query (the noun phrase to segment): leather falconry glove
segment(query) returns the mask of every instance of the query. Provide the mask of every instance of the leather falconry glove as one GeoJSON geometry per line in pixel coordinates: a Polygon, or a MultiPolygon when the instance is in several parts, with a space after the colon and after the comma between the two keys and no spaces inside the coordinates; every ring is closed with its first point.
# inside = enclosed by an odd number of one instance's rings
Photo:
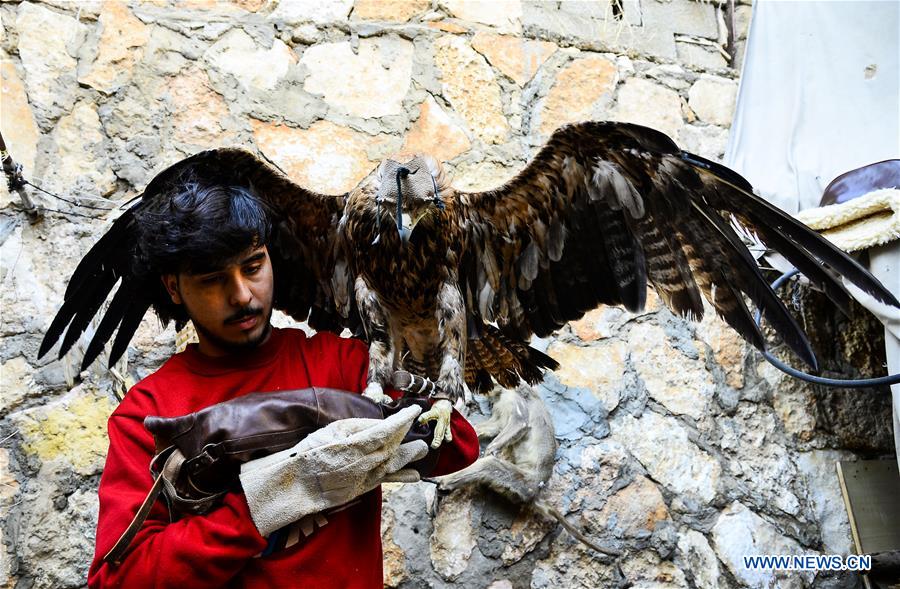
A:
{"type": "Polygon", "coordinates": [[[346,503],[388,481],[414,482],[420,478],[414,469],[403,469],[406,465],[424,457],[428,451],[428,444],[420,439],[402,444],[403,440],[422,408],[414,404],[385,419],[351,418],[338,421],[312,433],[293,447],[243,464],[240,477],[253,521],[260,533],[265,536],[310,514],[317,513],[346,503]]]}

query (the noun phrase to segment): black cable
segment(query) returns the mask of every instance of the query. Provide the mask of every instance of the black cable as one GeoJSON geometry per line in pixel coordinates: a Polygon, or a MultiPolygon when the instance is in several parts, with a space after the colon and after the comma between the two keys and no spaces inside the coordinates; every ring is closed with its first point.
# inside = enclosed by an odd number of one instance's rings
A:
{"type": "Polygon", "coordinates": [[[106,211],[112,210],[118,207],[114,206],[109,208],[105,207],[100,207],[84,204],[71,200],[65,198],[48,191],[34,184],[27,180],[23,180],[23,183],[43,193],[67,203],[77,206],[90,209],[106,211]]]}
{"type": "MultiPolygon", "coordinates": [[[[767,351],[763,350],[762,354],[767,361],[786,374],[807,382],[827,386],[845,388],[866,388],[900,383],[900,374],[894,374],[883,377],[863,379],[834,379],[817,376],[800,371],[783,363],[767,351]]],[[[780,288],[785,282],[800,273],[795,268],[783,274],[770,285],[773,290],[780,288]]],[[[755,321],[758,328],[761,323],[761,311],[757,310],[755,314],[755,321]]]]}
{"type": "Polygon", "coordinates": [[[56,209],[47,208],[42,206],[37,206],[38,210],[42,212],[47,212],[70,216],[75,216],[89,219],[93,220],[97,220],[100,218],[90,215],[88,215],[75,212],[64,211],[56,209]]]}

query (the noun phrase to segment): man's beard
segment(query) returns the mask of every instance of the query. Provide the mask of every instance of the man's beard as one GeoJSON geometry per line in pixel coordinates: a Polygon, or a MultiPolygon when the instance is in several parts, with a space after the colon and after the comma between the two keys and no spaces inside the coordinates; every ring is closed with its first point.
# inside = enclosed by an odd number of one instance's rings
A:
{"type": "MultiPolygon", "coordinates": [[[[263,318],[264,328],[258,335],[249,340],[238,342],[233,342],[225,340],[214,334],[199,322],[193,321],[192,322],[197,332],[201,334],[211,343],[217,347],[230,353],[238,353],[253,349],[260,345],[270,334],[272,326],[270,321],[274,307],[270,307],[267,315],[263,318]]],[[[255,312],[250,308],[245,308],[240,310],[226,320],[226,322],[234,322],[244,318],[257,315],[261,315],[261,310],[255,312]]]]}

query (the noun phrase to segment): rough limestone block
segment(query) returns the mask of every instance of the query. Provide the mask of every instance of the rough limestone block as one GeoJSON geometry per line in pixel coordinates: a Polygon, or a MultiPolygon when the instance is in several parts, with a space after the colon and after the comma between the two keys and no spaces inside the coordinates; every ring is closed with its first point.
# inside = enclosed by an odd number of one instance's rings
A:
{"type": "Polygon", "coordinates": [[[469,149],[471,144],[463,129],[438,105],[434,98],[429,94],[420,106],[419,118],[407,134],[402,151],[408,153],[421,153],[431,155],[443,162],[451,160],[469,149]]]}
{"type": "Polygon", "coordinates": [[[87,73],[79,77],[79,81],[107,94],[111,93],[129,81],[135,64],[142,58],[142,48],[148,41],[149,33],[147,26],[134,16],[125,3],[112,0],[106,0],[102,5],[99,21],[102,31],[99,41],[97,56],[87,73]]]}
{"type": "Polygon", "coordinates": [[[515,36],[507,35],[500,35],[478,32],[472,40],[472,45],[474,49],[486,57],[491,64],[522,87],[529,82],[542,64],[557,50],[557,46],[550,42],[530,40],[515,36]]]}
{"type": "Polygon", "coordinates": [[[372,137],[327,121],[319,121],[305,130],[275,124],[253,121],[254,136],[260,149],[298,183],[312,190],[332,194],[337,194],[352,190],[377,164],[369,160],[366,153],[372,137]]]}
{"type": "Polygon", "coordinates": [[[676,136],[679,130],[684,124],[682,112],[682,99],[677,93],[670,89],[645,79],[639,78],[630,78],[618,90],[617,103],[612,113],[612,120],[635,123],[651,127],[672,137],[676,136]]]}
{"type": "Polygon", "coordinates": [[[673,493],[693,497],[705,504],[710,503],[717,493],[720,480],[721,466],[712,456],[700,449],[688,439],[688,433],[674,418],[662,416],[646,410],[639,419],[629,415],[611,422],[612,435],[638,459],[652,477],[663,484],[673,493]]]}
{"type": "Polygon", "coordinates": [[[618,78],[616,63],[602,57],[587,57],[575,60],[559,72],[553,86],[545,99],[540,115],[540,133],[547,136],[564,124],[579,122],[586,120],[602,120],[606,118],[606,110],[612,99],[618,78]]]}
{"type": "Polygon", "coordinates": [[[502,109],[500,88],[490,67],[482,56],[475,51],[461,38],[450,36],[443,36],[435,42],[435,63],[441,73],[442,88],[454,109],[466,120],[471,131],[486,143],[500,143],[506,138],[509,128],[502,109]]]}
{"type": "Polygon", "coordinates": [[[408,41],[393,37],[381,37],[369,39],[361,39],[355,51],[349,42],[320,44],[308,48],[299,62],[308,69],[309,74],[304,83],[304,89],[313,94],[322,96],[328,105],[342,113],[357,117],[372,118],[404,113],[403,100],[410,88],[413,62],[413,44],[408,41]],[[363,80],[367,83],[354,83],[363,80]]]}
{"type": "Polygon", "coordinates": [[[702,121],[721,126],[730,126],[735,106],[737,91],[737,83],[730,79],[703,74],[691,87],[688,94],[689,98],[688,103],[691,108],[702,121]]]}
{"type": "Polygon", "coordinates": [[[76,58],[69,52],[68,43],[77,43],[85,34],[87,28],[71,17],[29,2],[24,2],[19,5],[14,26],[19,33],[18,49],[30,102],[40,125],[49,128],[51,121],[57,119],[74,105],[78,87],[76,77],[76,58]]]}

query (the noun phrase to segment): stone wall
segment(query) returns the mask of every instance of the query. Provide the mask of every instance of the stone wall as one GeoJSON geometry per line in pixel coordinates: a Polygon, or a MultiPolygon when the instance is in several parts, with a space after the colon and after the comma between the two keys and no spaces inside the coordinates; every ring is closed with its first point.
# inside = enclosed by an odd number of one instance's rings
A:
{"type": "MultiPolygon", "coordinates": [[[[737,70],[728,67],[724,6],[714,2],[639,0],[571,2],[428,0],[101,0],[2,3],[2,132],[30,181],[73,202],[27,189],[45,211],[42,221],[30,224],[16,197],[0,188],[0,379],[0,587],[83,587],[92,550],[97,511],[96,489],[106,450],[105,421],[126,386],[155,369],[175,348],[175,335],[148,316],[124,361],[111,372],[100,363],[77,375],[78,360],[37,359],[39,341],[62,300],[66,277],[116,213],[103,211],[131,199],[163,167],[201,149],[229,144],[257,148],[296,179],[321,192],[344,191],[366,176],[381,158],[397,150],[430,152],[446,162],[457,186],[468,189],[498,186],[521,169],[557,125],[585,119],[613,119],[647,124],[670,134],[685,148],[715,160],[723,154],[735,98],[737,70]]],[[[848,553],[851,541],[833,467],[834,460],[890,450],[889,411],[882,396],[830,395],[783,378],[713,317],[695,326],[670,315],[653,296],[640,315],[602,307],[541,343],[563,366],[539,389],[555,420],[560,447],[556,469],[543,496],[590,536],[625,551],[615,562],[598,559],[553,523],[483,491],[460,491],[437,502],[431,484],[391,485],[385,489],[384,534],[386,585],[393,587],[848,587],[859,583],[852,575],[780,576],[741,568],[740,555],[755,553],[848,553]]],[[[736,5],[737,64],[749,22],[750,6],[736,5]]]]}

